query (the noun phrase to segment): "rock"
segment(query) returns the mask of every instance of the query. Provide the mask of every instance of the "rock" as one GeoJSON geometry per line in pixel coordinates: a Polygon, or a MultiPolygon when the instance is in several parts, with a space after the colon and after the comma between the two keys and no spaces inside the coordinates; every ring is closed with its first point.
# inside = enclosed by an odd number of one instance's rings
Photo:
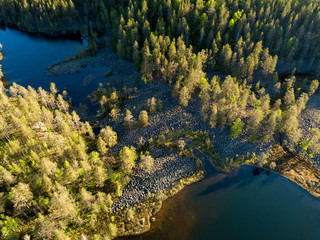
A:
{"type": "Polygon", "coordinates": [[[104,77],[106,78],[110,76],[113,76],[115,74],[109,69],[105,72],[104,77]]]}

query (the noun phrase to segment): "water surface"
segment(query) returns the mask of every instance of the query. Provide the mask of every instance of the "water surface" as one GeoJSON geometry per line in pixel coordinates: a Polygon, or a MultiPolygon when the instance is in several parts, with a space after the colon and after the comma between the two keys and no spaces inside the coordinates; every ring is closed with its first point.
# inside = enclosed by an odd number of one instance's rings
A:
{"type": "Polygon", "coordinates": [[[234,240],[282,240],[286,239],[295,240],[320,240],[320,201],[291,181],[275,173],[255,172],[253,167],[245,166],[230,174],[217,174],[190,186],[177,195],[165,202],[163,208],[157,216],[157,220],[153,227],[152,231],[136,239],[201,239],[234,240]]]}
{"type": "Polygon", "coordinates": [[[88,95],[97,89],[99,83],[104,81],[103,75],[105,71],[105,67],[94,67],[90,66],[79,69],[79,71],[73,74],[63,74],[55,77],[46,75],[46,71],[50,65],[63,61],[67,58],[73,56],[79,51],[87,46],[87,40],[76,35],[72,37],[68,36],[52,37],[45,35],[28,33],[12,28],[0,29],[0,41],[5,58],[2,63],[2,69],[10,83],[14,82],[26,87],[29,85],[35,88],[41,87],[49,91],[50,82],[55,82],[59,90],[66,89],[72,99],[72,103],[77,106],[81,103],[89,105],[91,103],[87,98],[88,95]],[[88,86],[81,86],[80,83],[84,80],[86,76],[91,74],[96,76],[88,86]]]}

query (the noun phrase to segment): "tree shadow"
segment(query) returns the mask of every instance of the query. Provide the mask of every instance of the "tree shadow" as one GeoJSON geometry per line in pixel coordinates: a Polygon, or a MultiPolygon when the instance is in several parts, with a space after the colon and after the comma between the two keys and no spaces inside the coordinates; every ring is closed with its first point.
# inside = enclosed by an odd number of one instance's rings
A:
{"type": "Polygon", "coordinates": [[[250,168],[246,167],[243,167],[225,176],[223,179],[219,180],[206,188],[206,189],[198,194],[199,196],[203,196],[211,194],[216,192],[220,190],[224,190],[235,186],[238,188],[240,188],[244,187],[248,185],[252,182],[253,176],[250,172],[250,168]]]}

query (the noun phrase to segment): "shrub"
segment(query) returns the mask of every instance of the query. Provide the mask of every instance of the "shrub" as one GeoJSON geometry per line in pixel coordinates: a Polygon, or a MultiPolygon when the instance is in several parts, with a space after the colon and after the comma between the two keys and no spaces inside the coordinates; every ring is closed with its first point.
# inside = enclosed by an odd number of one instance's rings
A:
{"type": "Polygon", "coordinates": [[[139,165],[142,170],[146,172],[150,172],[154,164],[154,159],[149,155],[142,155],[140,159],[141,160],[139,165]]]}
{"type": "Polygon", "coordinates": [[[276,163],[275,162],[271,162],[269,165],[270,169],[273,169],[273,171],[276,167],[276,163]]]}

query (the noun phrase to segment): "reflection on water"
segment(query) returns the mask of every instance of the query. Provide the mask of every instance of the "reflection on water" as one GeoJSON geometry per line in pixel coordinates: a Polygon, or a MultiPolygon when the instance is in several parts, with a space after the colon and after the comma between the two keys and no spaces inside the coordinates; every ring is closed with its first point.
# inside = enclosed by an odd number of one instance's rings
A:
{"type": "Polygon", "coordinates": [[[159,213],[156,221],[151,232],[132,239],[199,239],[236,240],[277,239],[316,240],[320,239],[320,201],[292,182],[276,174],[264,171],[246,165],[229,174],[217,174],[186,188],[176,196],[166,201],[163,208],[159,213]]]}

